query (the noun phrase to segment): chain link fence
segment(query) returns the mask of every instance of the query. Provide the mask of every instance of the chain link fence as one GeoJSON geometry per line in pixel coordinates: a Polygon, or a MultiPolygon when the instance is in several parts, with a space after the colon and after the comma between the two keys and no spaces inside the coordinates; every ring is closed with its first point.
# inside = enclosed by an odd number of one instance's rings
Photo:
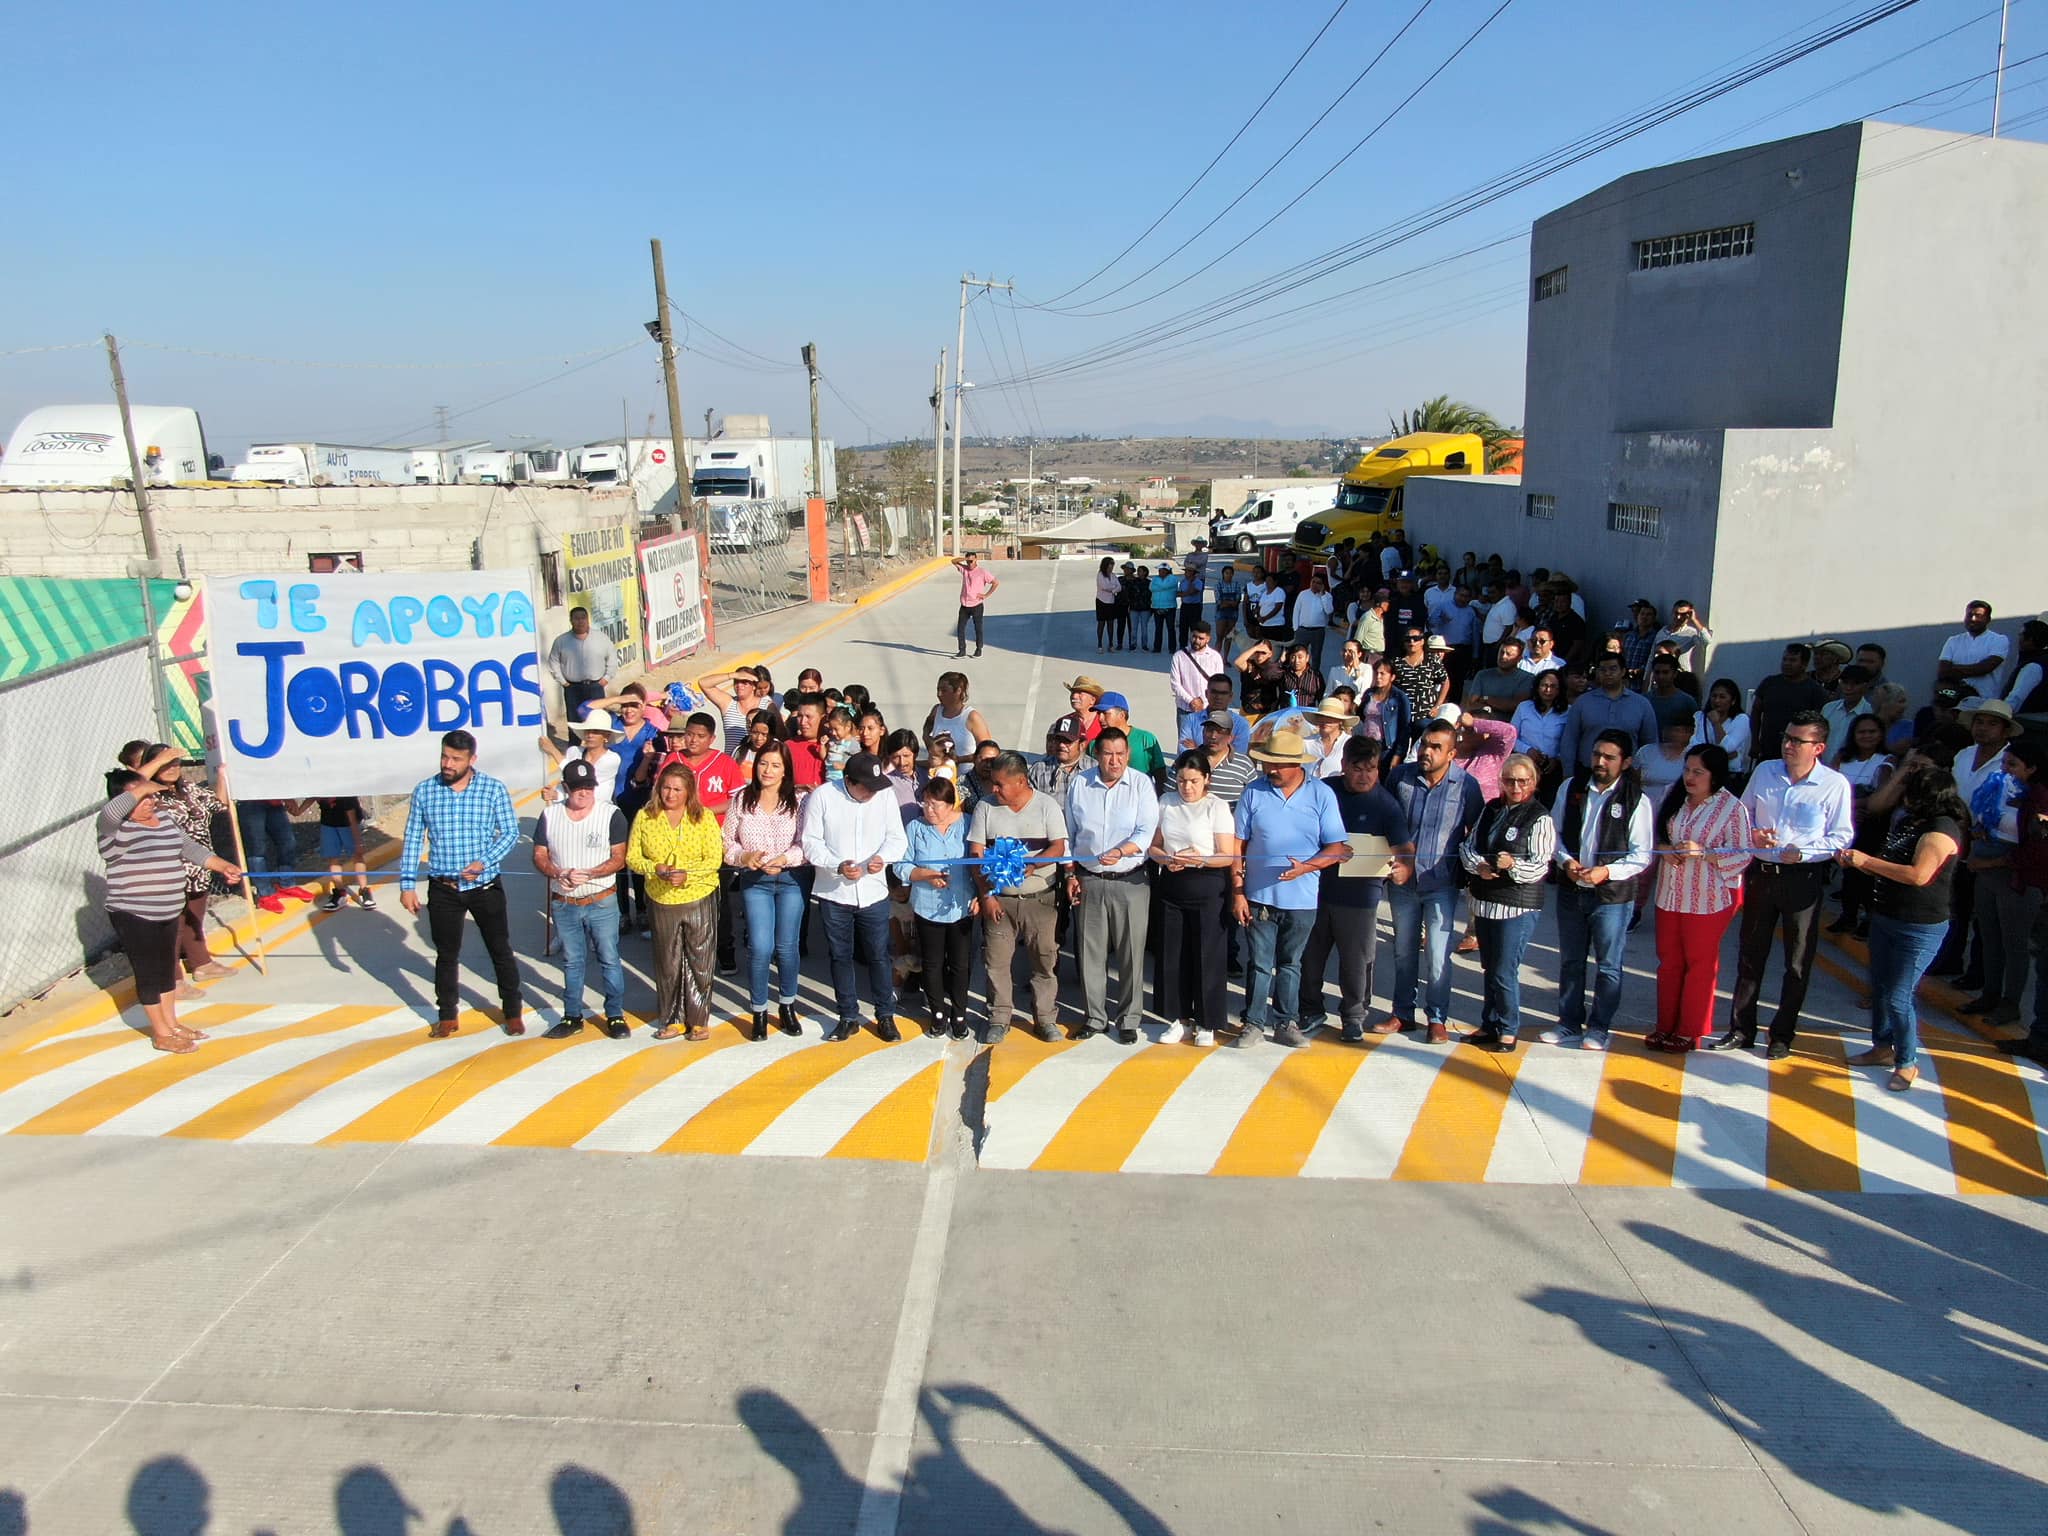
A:
{"type": "Polygon", "coordinates": [[[95,817],[105,800],[101,775],[127,741],[155,735],[160,708],[150,643],[146,638],[110,648],[0,685],[0,772],[9,791],[0,801],[0,890],[5,892],[9,919],[0,923],[0,1012],[36,994],[111,948],[113,935],[104,913],[105,882],[97,851],[95,817]]]}

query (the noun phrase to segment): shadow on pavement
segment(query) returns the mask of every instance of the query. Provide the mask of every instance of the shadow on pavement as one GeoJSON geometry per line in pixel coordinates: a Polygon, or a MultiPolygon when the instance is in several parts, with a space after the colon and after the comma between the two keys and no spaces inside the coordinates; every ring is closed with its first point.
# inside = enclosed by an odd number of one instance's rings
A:
{"type": "MultiPolygon", "coordinates": [[[[1697,1279],[1716,1280],[1770,1321],[1770,1332],[1715,1312],[1553,1286],[1526,1297],[1530,1305],[1576,1323],[1589,1341],[1631,1364],[1660,1372],[1673,1390],[1731,1425],[1763,1459],[1848,1505],[1886,1516],[1914,1513],[1964,1531],[2000,1527],[2018,1510],[2048,1507],[2048,1482],[1916,1429],[1883,1401],[1816,1364],[1829,1350],[2039,1441],[2048,1435],[2048,1322],[2039,1282],[2048,1254],[2042,1235],[1984,1207],[1935,1197],[1892,1196],[1854,1206],[1745,1192],[1701,1197],[1744,1218],[1747,1236],[1784,1254],[1782,1266],[1748,1251],[1717,1247],[1690,1232],[1639,1220],[1625,1222],[1623,1232],[1685,1266],[1676,1284],[1660,1276],[1658,1294],[1698,1295],[1697,1279]]],[[[1503,1528],[1475,1522],[1475,1532],[1503,1528]]]]}

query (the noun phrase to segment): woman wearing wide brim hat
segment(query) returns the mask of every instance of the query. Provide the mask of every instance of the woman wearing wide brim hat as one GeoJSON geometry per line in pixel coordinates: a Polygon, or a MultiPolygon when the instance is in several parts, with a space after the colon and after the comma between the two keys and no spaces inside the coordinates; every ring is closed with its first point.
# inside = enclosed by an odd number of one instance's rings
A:
{"type": "Polygon", "coordinates": [[[1325,697],[1312,709],[1305,712],[1305,717],[1316,731],[1321,755],[1317,776],[1328,779],[1342,777],[1343,742],[1357,723],[1357,714],[1342,697],[1325,697]]]}
{"type": "MultiPolygon", "coordinates": [[[[572,761],[587,761],[596,775],[596,791],[599,801],[609,805],[613,800],[623,760],[613,747],[626,733],[606,710],[592,707],[574,727],[578,744],[563,752],[550,735],[542,733],[541,747],[558,769],[572,761]]],[[[552,801],[559,793],[552,785],[544,793],[552,801]]]]}

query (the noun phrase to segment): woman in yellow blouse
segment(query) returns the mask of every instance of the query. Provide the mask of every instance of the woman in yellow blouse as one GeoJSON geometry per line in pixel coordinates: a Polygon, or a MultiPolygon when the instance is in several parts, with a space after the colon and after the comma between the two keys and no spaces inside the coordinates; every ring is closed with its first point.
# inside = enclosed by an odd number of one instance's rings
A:
{"type": "Polygon", "coordinates": [[[627,854],[628,868],[645,878],[652,919],[655,974],[660,1014],[654,1039],[674,1039],[687,1026],[687,1040],[708,1040],[715,940],[718,873],[724,847],[717,820],[699,801],[696,774],[679,760],[660,770],[652,799],[634,818],[627,854]]]}

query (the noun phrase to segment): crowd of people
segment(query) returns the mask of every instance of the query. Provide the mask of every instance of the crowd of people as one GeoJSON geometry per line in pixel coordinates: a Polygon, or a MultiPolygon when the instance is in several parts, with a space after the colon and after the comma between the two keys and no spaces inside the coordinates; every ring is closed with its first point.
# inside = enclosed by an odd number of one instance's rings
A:
{"type": "MultiPolygon", "coordinates": [[[[815,937],[826,947],[834,1005],[825,1038],[899,1037],[899,989],[915,976],[927,1035],[975,1036],[974,963],[985,973],[978,1038],[999,1041],[1015,1025],[1057,1039],[1061,957],[1071,953],[1083,1033],[1137,1043],[1148,982],[1169,1043],[1303,1046],[1331,1017],[1346,1040],[1413,1031],[1433,1045],[1452,1042],[1453,953],[1476,952],[1483,985],[1464,1043],[1503,1053],[1522,1040],[1522,966],[1541,911],[1553,905],[1559,946],[1551,1046],[1607,1050],[1622,1004],[1626,937],[1653,913],[1658,965],[1652,1051],[1792,1049],[1829,896],[1871,950],[1872,1046],[1856,1058],[1906,1090],[1919,1075],[1914,986],[1932,968],[1979,990],[1969,1010],[1998,1025],[2018,1022],[2032,974],[2032,1032],[2009,1048],[2048,1063],[2044,750],[2027,732],[2048,717],[2048,622],[2023,625],[2015,653],[1978,602],[1940,655],[1938,687],[1915,715],[1878,645],[1790,644],[1777,673],[1748,687],[1708,669],[1714,636],[1693,604],[1636,602],[1613,630],[1596,634],[1570,578],[1466,557],[1460,568],[1379,540],[1338,554],[1300,585],[1196,557],[1155,577],[1104,559],[1097,584],[1097,648],[1166,651],[1173,719],[1138,725],[1131,700],[1083,673],[1036,754],[994,741],[962,671],[944,672],[920,721],[893,725],[866,689],[806,670],[782,693],[766,666],[703,677],[684,704],[588,678],[531,844],[563,970],[559,1038],[583,1029],[593,968],[600,1031],[628,1034],[622,937],[650,940],[656,1038],[707,1039],[717,972],[743,978],[753,1040],[804,1029],[798,967],[815,937]],[[1740,919],[1732,1006],[1716,1018],[1721,939],[1740,919]],[[1772,946],[1784,949],[1783,978],[1767,1026],[1763,983],[1772,946]],[[1391,966],[1377,952],[1381,905],[1390,917],[1391,966]]],[[[455,1032],[464,919],[484,937],[508,1034],[526,1030],[502,879],[522,837],[510,795],[456,730],[409,806],[398,879],[404,907],[426,913],[437,957],[435,1038],[455,1032]]],[[[110,784],[101,833],[117,916],[160,1047],[190,1050],[198,1037],[175,1022],[178,954],[208,965],[191,902],[214,877],[242,878],[193,835],[211,799],[163,749],[134,743],[110,784]]],[[[366,902],[354,813],[321,807],[332,905],[351,882],[366,902]]],[[[963,563],[960,651],[994,579],[963,563]]],[[[550,663],[577,682],[580,635],[550,663]]]]}

